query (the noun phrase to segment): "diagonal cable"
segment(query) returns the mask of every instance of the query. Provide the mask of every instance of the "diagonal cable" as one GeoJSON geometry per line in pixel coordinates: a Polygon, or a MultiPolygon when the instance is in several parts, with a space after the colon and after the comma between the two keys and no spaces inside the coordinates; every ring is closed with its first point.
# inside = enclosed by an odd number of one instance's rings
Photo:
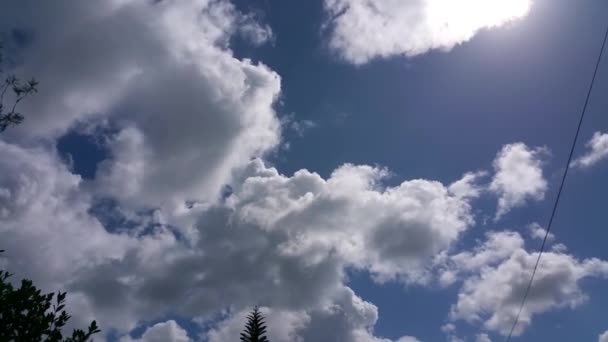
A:
{"type": "Polygon", "coordinates": [[[582,110],[574,138],[572,142],[569,155],[564,172],[563,173],[560,185],[554,204],[551,214],[536,262],[531,276],[519,308],[518,312],[505,342],[509,342],[518,323],[533,283],[534,278],[537,272],[541,258],[545,249],[548,238],[557,209],[572,160],[582,125],[599,68],[608,38],[608,26],[607,28],[595,67],[593,75],[582,110]]]}

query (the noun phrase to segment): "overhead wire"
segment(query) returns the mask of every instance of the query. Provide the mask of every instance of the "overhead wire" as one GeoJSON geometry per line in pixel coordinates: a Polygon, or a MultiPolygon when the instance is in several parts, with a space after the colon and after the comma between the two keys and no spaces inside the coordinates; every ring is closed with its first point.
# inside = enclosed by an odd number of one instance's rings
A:
{"type": "Polygon", "coordinates": [[[538,269],[551,229],[565,183],[572,161],[575,149],[580,133],[594,85],[604,52],[608,38],[608,26],[606,30],[601,48],[598,56],[593,75],[587,93],[583,108],[582,109],[575,134],[572,142],[568,159],[561,180],[559,188],[546,229],[545,233],[538,256],[525,292],[518,311],[505,342],[509,342],[516,328],[533,284],[534,279],[538,269]]]}

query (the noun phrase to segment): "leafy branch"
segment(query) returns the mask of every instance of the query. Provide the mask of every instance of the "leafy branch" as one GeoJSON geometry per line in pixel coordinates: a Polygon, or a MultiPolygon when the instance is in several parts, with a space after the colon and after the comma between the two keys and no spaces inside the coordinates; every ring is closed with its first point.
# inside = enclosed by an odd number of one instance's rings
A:
{"type": "MultiPolygon", "coordinates": [[[[9,126],[20,124],[24,119],[24,117],[17,109],[18,104],[25,98],[38,92],[37,91],[38,82],[34,79],[24,82],[11,73],[5,77],[3,84],[0,87],[0,132],[5,131],[9,126]],[[5,105],[4,101],[7,93],[12,94],[13,101],[11,105],[5,105]]],[[[3,61],[2,50],[2,45],[0,45],[0,76],[3,72],[2,65],[3,61]]]]}
{"type": "Polygon", "coordinates": [[[34,286],[31,280],[23,279],[19,288],[15,287],[7,280],[13,275],[0,269],[0,328],[0,341],[33,341],[56,342],[84,342],[89,340],[91,336],[101,331],[97,325],[96,321],[92,321],[86,331],[79,329],[73,330],[72,335],[64,338],[61,331],[71,317],[65,310],[66,292],[53,293],[44,294],[34,286]]]}

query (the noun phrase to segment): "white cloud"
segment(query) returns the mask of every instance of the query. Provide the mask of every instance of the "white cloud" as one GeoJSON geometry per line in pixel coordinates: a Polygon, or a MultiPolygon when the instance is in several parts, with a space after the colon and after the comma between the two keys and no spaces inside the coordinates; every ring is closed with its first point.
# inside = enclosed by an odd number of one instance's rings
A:
{"type": "MultiPolygon", "coordinates": [[[[546,229],[537,223],[533,223],[527,226],[527,227],[532,238],[540,240],[544,240],[546,233],[546,229]]],[[[553,233],[549,233],[547,237],[547,242],[551,242],[555,240],[555,236],[553,233]]]]}
{"type": "Polygon", "coordinates": [[[291,113],[293,114],[282,116],[282,125],[286,128],[292,131],[299,136],[303,136],[305,132],[317,126],[317,124],[310,120],[296,120],[295,114],[291,113]]]}
{"type": "Polygon", "coordinates": [[[447,334],[447,333],[451,333],[455,331],[456,329],[456,328],[455,324],[451,323],[446,323],[441,327],[441,331],[447,334]]]}
{"type": "Polygon", "coordinates": [[[420,340],[412,336],[405,336],[400,338],[395,342],[421,342],[420,340]]]}
{"type": "MultiPolygon", "coordinates": [[[[373,336],[373,327],[378,318],[377,306],[365,301],[355,295],[353,291],[346,287],[339,291],[337,298],[333,301],[309,311],[296,311],[274,310],[266,308],[261,309],[267,323],[268,337],[271,341],[282,342],[328,341],[377,342],[391,342],[391,340],[380,338],[373,336]]],[[[206,337],[212,342],[219,342],[237,340],[245,324],[248,311],[244,310],[235,314],[218,324],[217,327],[208,332],[206,337]]],[[[403,336],[394,342],[421,342],[417,339],[409,336],[403,336]]]]}
{"type": "MultiPolygon", "coordinates": [[[[71,305],[88,314],[93,313],[105,327],[115,327],[122,331],[131,329],[137,321],[168,310],[173,298],[151,298],[145,294],[133,296],[133,291],[143,288],[166,295],[162,290],[173,281],[167,277],[141,284],[167,268],[197,253],[175,235],[168,225],[176,225],[190,233],[198,216],[189,214],[184,202],[191,200],[215,200],[221,186],[230,180],[233,170],[246,165],[251,157],[262,155],[279,144],[280,124],[272,105],[280,91],[280,77],[266,66],[235,58],[227,43],[237,31],[253,39],[252,34],[271,34],[267,26],[256,32],[254,19],[238,12],[230,2],[201,0],[151,2],[138,0],[118,0],[87,2],[64,0],[51,4],[23,1],[0,11],[0,32],[18,27],[34,37],[21,47],[18,74],[35,75],[41,82],[40,93],[23,103],[23,113],[32,113],[24,124],[3,134],[2,150],[4,155],[1,197],[1,240],[10,243],[7,267],[20,271],[15,277],[28,276],[44,289],[69,289],[71,305]],[[111,132],[98,140],[104,141],[110,156],[99,166],[96,180],[86,183],[68,171],[50,147],[36,149],[19,147],[51,142],[72,127],[81,124],[88,126],[90,132],[111,132]],[[146,227],[135,229],[118,226],[104,227],[89,211],[99,195],[119,200],[120,211],[127,212],[126,206],[148,210],[160,207],[154,214],[138,217],[146,227]],[[92,295],[91,290],[105,281],[108,287],[92,295]],[[111,278],[107,280],[94,278],[105,269],[111,278]],[[148,235],[137,237],[144,229],[148,235]]],[[[192,281],[203,273],[193,269],[192,281]]],[[[209,310],[216,310],[220,303],[215,301],[209,310]]]]}
{"type": "Polygon", "coordinates": [[[467,173],[459,180],[451,184],[448,188],[450,192],[456,196],[463,198],[477,198],[481,194],[484,189],[481,185],[478,184],[479,180],[487,175],[487,172],[483,171],[472,173],[467,173]]]}
{"type": "MultiPolygon", "coordinates": [[[[378,280],[398,279],[408,283],[428,282],[428,267],[435,255],[447,249],[472,222],[469,205],[466,200],[452,195],[442,183],[422,180],[407,181],[395,187],[386,188],[381,185],[384,170],[367,166],[346,165],[336,170],[327,180],[304,169],[287,178],[255,159],[247,168],[224,204],[195,206],[186,215],[197,217],[196,234],[179,241],[170,230],[158,224],[149,234],[139,237],[108,232],[87,210],[91,205],[90,198],[78,198],[83,186],[56,158],[41,152],[24,162],[18,162],[32,153],[7,144],[2,154],[11,157],[1,164],[8,186],[3,193],[13,196],[3,207],[2,240],[14,245],[19,258],[9,255],[9,268],[20,268],[24,277],[34,273],[47,284],[68,290],[76,311],[91,314],[107,329],[114,328],[127,333],[138,321],[156,319],[172,308],[187,316],[206,316],[230,306],[240,311],[258,302],[280,312],[290,312],[299,317],[306,314],[312,327],[331,320],[344,325],[342,332],[327,329],[327,333],[343,334],[353,341],[384,341],[374,337],[372,327],[377,318],[377,310],[374,305],[363,301],[343,285],[345,267],[355,267],[372,272],[378,280]],[[37,179],[54,181],[51,185],[30,185],[37,179]],[[10,207],[13,203],[24,203],[18,212],[10,207]],[[36,218],[36,225],[19,218],[36,218]],[[53,240],[53,248],[39,249],[53,240]],[[46,260],[49,264],[41,265],[35,260],[46,260]],[[334,316],[346,310],[345,316],[334,316]]],[[[297,329],[303,338],[322,329],[297,329]]],[[[290,329],[277,333],[288,337],[290,329]]],[[[120,231],[119,227],[107,227],[120,231]]]]}
{"type": "Polygon", "coordinates": [[[502,26],[516,19],[526,16],[531,6],[531,0],[464,0],[460,1],[442,0],[421,0],[411,1],[389,0],[382,1],[362,0],[324,0],[325,8],[330,18],[328,23],[330,32],[329,46],[347,61],[356,64],[364,64],[375,58],[385,58],[399,55],[412,56],[424,53],[432,49],[448,50],[473,38],[480,30],[502,26]]]}
{"type": "Polygon", "coordinates": [[[244,15],[246,16],[241,16],[238,24],[238,28],[242,36],[249,41],[255,46],[260,46],[269,42],[273,41],[275,37],[270,26],[266,25],[262,25],[256,21],[253,15],[244,15]]]}
{"type": "Polygon", "coordinates": [[[483,333],[476,335],[476,342],[492,342],[488,334],[483,333]]]}
{"type": "MultiPolygon", "coordinates": [[[[306,328],[310,321],[310,316],[305,312],[282,310],[277,310],[269,308],[261,308],[260,310],[265,320],[267,328],[267,336],[271,341],[282,342],[284,341],[303,342],[298,332],[306,328]]],[[[205,334],[209,342],[237,341],[247,321],[247,317],[251,311],[246,309],[232,315],[218,324],[205,334]]]]}
{"type": "MultiPolygon", "coordinates": [[[[5,250],[2,266],[14,274],[14,279],[28,278],[33,280],[38,287],[45,291],[69,290],[70,283],[79,278],[78,274],[101,266],[107,263],[119,262],[129,250],[144,242],[127,235],[110,234],[97,219],[89,214],[92,199],[83,188],[83,184],[79,176],[70,173],[52,148],[41,147],[33,148],[25,148],[0,141],[0,195],[0,234],[1,248],[5,250]]],[[[77,291],[70,291],[67,300],[71,313],[76,313],[70,322],[79,327],[86,326],[91,319],[100,318],[98,307],[92,306],[87,295],[77,291]]],[[[115,318],[108,316],[104,323],[122,328],[134,322],[121,319],[126,316],[117,314],[115,318]]]]}
{"type": "Polygon", "coordinates": [[[586,168],[590,167],[603,160],[608,159],[608,133],[595,132],[592,138],[586,145],[589,151],[585,154],[577,159],[570,165],[574,167],[586,168]]]}
{"type": "Polygon", "coordinates": [[[464,342],[464,340],[460,338],[455,335],[456,331],[456,327],[455,324],[449,322],[441,326],[441,331],[445,334],[447,342],[464,342]]]}
{"type": "Polygon", "coordinates": [[[72,289],[87,293],[100,313],[105,312],[104,317],[123,317],[120,321],[129,321],[129,317],[150,318],[151,313],[159,314],[168,307],[178,308],[184,315],[206,315],[230,305],[240,309],[259,303],[277,310],[316,312],[342,292],[344,268],[354,267],[369,271],[380,281],[395,279],[409,283],[423,283],[429,280],[428,268],[436,254],[447,249],[472,222],[467,201],[451,195],[441,183],[419,180],[405,182],[396,187],[383,189],[379,182],[385,171],[367,166],[346,165],[338,169],[327,180],[305,170],[298,171],[291,177],[282,176],[274,169],[265,167],[259,160],[254,160],[244,174],[242,183],[233,185],[233,194],[221,205],[195,207],[190,214],[198,216],[197,233],[191,241],[182,244],[166,232],[146,238],[136,247],[130,249],[123,259],[79,273],[72,283],[72,289]],[[255,303],[250,294],[256,293],[255,303]]]}
{"type": "Polygon", "coordinates": [[[371,303],[365,301],[355,295],[351,290],[348,289],[340,294],[336,302],[322,307],[313,312],[311,316],[311,321],[307,329],[301,333],[304,341],[320,341],[324,340],[331,341],[375,342],[391,342],[386,340],[374,337],[372,329],[378,318],[377,307],[371,303]]]}
{"type": "MultiPolygon", "coordinates": [[[[124,233],[123,227],[105,227],[89,213],[92,202],[78,176],[72,175],[51,150],[28,150],[2,142],[0,152],[6,157],[0,167],[4,174],[1,236],[11,247],[7,268],[21,270],[19,276],[33,277],[43,288],[66,289],[73,312],[86,317],[95,317],[105,329],[115,328],[124,333],[135,327],[138,321],[156,319],[171,310],[187,316],[205,316],[229,306],[241,310],[259,303],[278,311],[310,316],[310,326],[316,326],[332,319],[345,326],[341,333],[354,341],[384,341],[373,336],[373,325],[377,318],[377,309],[344,287],[344,269],[354,267],[369,271],[380,281],[395,279],[409,283],[424,283],[429,279],[428,268],[436,254],[446,250],[472,222],[469,204],[465,199],[452,195],[442,183],[423,180],[406,181],[395,187],[383,187],[380,179],[388,173],[384,170],[367,166],[346,165],[336,170],[327,180],[304,169],[287,178],[255,159],[233,185],[233,193],[223,204],[195,206],[182,214],[196,220],[195,234],[178,239],[170,229],[162,224],[162,219],[141,219],[154,227],[147,235],[124,233]],[[335,317],[346,308],[353,314],[335,317]]],[[[318,329],[297,329],[304,338],[318,329]]],[[[287,337],[289,329],[276,334],[287,337]]]]}
{"type": "MultiPolygon", "coordinates": [[[[375,306],[362,300],[344,286],[344,269],[354,267],[369,271],[380,281],[395,279],[408,283],[427,283],[437,255],[444,254],[472,222],[469,202],[438,182],[423,180],[406,181],[394,187],[383,187],[381,179],[389,173],[385,170],[368,166],[343,165],[326,179],[303,169],[288,177],[254,159],[232,184],[233,192],[223,203],[198,205],[181,215],[196,218],[195,234],[179,241],[169,229],[160,225],[147,235],[139,237],[108,232],[88,211],[92,203],[78,176],[72,175],[51,150],[22,148],[2,142],[0,151],[6,158],[0,164],[2,172],[2,240],[13,246],[7,267],[20,269],[23,276],[35,275],[44,284],[69,290],[72,308],[98,319],[103,327],[129,331],[139,321],[158,318],[172,309],[187,316],[206,316],[231,305],[239,312],[259,303],[268,307],[285,321],[274,335],[279,342],[298,335],[305,341],[319,339],[318,333],[335,334],[351,341],[387,341],[373,335],[373,330],[378,314],[375,306]],[[341,329],[321,329],[328,322],[341,329]],[[44,266],[35,260],[45,260],[44,266]]],[[[517,233],[502,232],[489,234],[486,242],[471,252],[461,252],[450,257],[447,269],[452,270],[456,279],[467,278],[452,314],[453,319],[480,320],[488,330],[502,331],[504,322],[511,318],[515,297],[520,293],[523,279],[535,256],[523,251],[523,240],[517,233]]],[[[554,250],[547,253],[537,279],[544,292],[530,295],[530,305],[522,316],[522,325],[528,325],[533,315],[555,307],[574,306],[586,299],[577,282],[584,277],[608,273],[607,263],[595,259],[580,261],[554,250]]],[[[220,324],[215,331],[221,336],[235,330],[238,322],[220,324]]]]}
{"type": "MultiPolygon", "coordinates": [[[[9,246],[5,265],[19,276],[31,277],[45,290],[69,290],[68,302],[76,320],[97,319],[104,330],[130,331],[140,322],[158,319],[169,312],[204,318],[230,306],[236,313],[209,333],[217,340],[234,334],[248,308],[255,304],[267,305],[273,341],[330,340],[387,342],[373,333],[378,316],[377,308],[345,287],[345,269],[354,268],[370,272],[377,281],[395,280],[408,284],[426,284],[432,279],[436,256],[445,254],[474,222],[470,202],[484,190],[477,182],[483,173],[470,173],[448,186],[432,180],[409,180],[388,188],[381,182],[389,171],[365,165],[341,165],[327,179],[303,169],[288,177],[255,158],[278,146],[281,125],[272,106],[280,92],[280,77],[266,66],[235,58],[228,43],[234,34],[244,34],[256,45],[272,38],[269,28],[260,26],[225,0],[150,1],[122,0],[95,2],[64,0],[50,4],[24,0],[0,14],[0,30],[27,23],[35,38],[22,49],[24,59],[18,73],[40,77],[41,93],[24,104],[23,112],[37,114],[21,126],[8,132],[0,143],[0,239],[9,246]],[[67,169],[52,145],[60,135],[80,123],[107,132],[101,138],[110,155],[97,169],[96,179],[86,183],[67,169]],[[103,195],[118,200],[118,211],[128,213],[137,228],[119,222],[105,227],[91,210],[103,195]],[[232,195],[218,200],[221,185],[231,184],[232,195]]],[[[458,254],[450,260],[456,278],[478,271],[481,264],[497,267],[506,256],[503,251],[520,247],[516,235],[505,238],[469,254],[458,254]]],[[[189,341],[188,334],[172,320],[149,327],[140,340],[189,341]]],[[[535,195],[500,180],[496,190],[512,207],[535,195]]],[[[404,335],[398,342],[418,340],[404,335]]]]}
{"type": "MultiPolygon", "coordinates": [[[[501,255],[502,259],[482,257],[490,262],[485,265],[478,264],[477,271],[471,272],[459,293],[457,303],[453,305],[450,315],[451,320],[464,320],[470,323],[482,323],[484,328],[504,335],[508,333],[518,311],[521,300],[526,288],[538,254],[528,252],[518,243],[506,243],[511,246],[511,254],[499,252],[505,246],[495,242],[499,240],[513,239],[519,234],[501,232],[490,234],[487,241],[472,254],[468,255],[468,259],[473,260],[493,249],[498,250],[493,255],[501,255]]],[[[533,316],[554,309],[567,307],[575,308],[586,300],[587,296],[580,287],[580,280],[589,277],[608,277],[608,262],[597,259],[579,260],[568,254],[552,251],[543,254],[531,291],[514,334],[519,336],[532,322],[533,316]]],[[[477,264],[464,261],[464,265],[477,264]]]]}
{"type": "MultiPolygon", "coordinates": [[[[473,272],[477,272],[482,269],[489,266],[494,266],[501,262],[513,253],[513,251],[524,247],[524,240],[518,233],[506,231],[500,232],[491,232],[486,234],[486,241],[482,244],[474,248],[471,252],[465,251],[449,256],[446,267],[441,269],[439,273],[439,281],[441,285],[446,286],[451,285],[461,278],[462,273],[473,272]]],[[[447,327],[455,328],[448,325],[447,327]]]]}
{"type": "Polygon", "coordinates": [[[181,327],[173,320],[168,320],[170,321],[158,323],[147,329],[143,334],[140,339],[123,338],[120,342],[189,342],[193,341],[189,337],[186,330],[181,327]]]}
{"type": "Polygon", "coordinates": [[[232,170],[246,164],[250,158],[260,156],[276,147],[280,140],[280,124],[273,107],[281,88],[279,76],[265,65],[234,57],[228,45],[231,36],[241,29],[259,44],[270,31],[267,27],[257,26],[251,17],[238,12],[229,1],[192,0],[158,2],[135,0],[81,2],[76,0],[63,0],[51,5],[27,0],[0,12],[0,32],[17,27],[33,33],[34,39],[22,48],[23,63],[17,72],[21,75],[35,75],[40,81],[40,93],[23,103],[22,112],[37,114],[9,133],[12,141],[36,141],[41,138],[55,138],[78,123],[108,122],[111,132],[105,141],[111,156],[100,166],[97,182],[98,190],[136,208],[165,207],[181,211],[185,200],[214,200],[223,185],[229,181],[232,170]]]}
{"type": "Polygon", "coordinates": [[[0,204],[0,239],[3,249],[7,250],[5,256],[9,258],[11,271],[17,277],[28,275],[44,288],[53,287],[62,283],[61,279],[71,279],[78,270],[121,258],[125,249],[136,241],[124,236],[109,234],[98,220],[88,215],[90,200],[88,195],[80,191],[81,181],[80,176],[72,175],[51,148],[23,148],[0,141],[0,204]]]}
{"type": "Polygon", "coordinates": [[[546,153],[546,149],[539,148],[535,149],[531,149],[522,143],[516,143],[505,145],[499,153],[494,161],[495,174],[490,185],[489,190],[499,195],[498,208],[495,219],[499,219],[513,208],[524,205],[529,200],[542,200],[548,187],[547,182],[543,176],[541,156],[546,153]]]}
{"type": "MultiPolygon", "coordinates": [[[[11,245],[5,266],[20,273],[15,277],[31,277],[45,290],[67,289],[69,309],[79,321],[93,316],[106,332],[114,328],[123,335],[142,322],[158,319],[170,312],[203,318],[231,306],[238,312],[259,303],[277,312],[309,317],[309,327],[319,327],[331,321],[342,329],[310,330],[298,327],[272,332],[285,341],[291,329],[316,340],[330,333],[350,341],[383,341],[372,334],[378,310],[344,287],[344,270],[350,266],[370,271],[380,280],[396,279],[411,283],[426,282],[428,265],[435,254],[447,248],[473,223],[467,198],[454,195],[442,183],[424,180],[407,181],[386,189],[381,182],[387,171],[369,166],[343,165],[327,179],[303,169],[289,178],[251,158],[278,146],[281,126],[272,106],[280,91],[280,77],[266,66],[234,58],[228,44],[242,20],[230,2],[201,0],[152,2],[129,0],[86,3],[66,0],[49,5],[23,2],[0,14],[2,28],[26,24],[36,38],[24,46],[20,74],[38,76],[42,91],[22,108],[25,113],[37,113],[35,118],[4,135],[2,145],[2,211],[1,240],[11,245]],[[109,158],[100,164],[94,180],[85,183],[63,165],[52,147],[36,149],[18,147],[51,141],[79,123],[89,127],[89,132],[110,132],[99,138],[109,150],[109,158]],[[117,221],[106,227],[90,212],[100,195],[117,199],[119,212],[129,212],[141,227],[132,229],[117,221]],[[229,181],[234,194],[224,201],[216,196],[221,186],[229,181]]],[[[149,328],[142,341],[164,334],[165,338],[186,339],[183,330],[170,321],[149,328]]]]}
{"type": "Polygon", "coordinates": [[[254,176],[247,179],[230,200],[232,205],[238,207],[245,219],[256,224],[269,227],[276,227],[290,232],[297,240],[287,242],[280,247],[289,255],[318,254],[331,250],[354,267],[368,268],[379,281],[398,278],[406,282],[425,282],[425,263],[437,253],[447,248],[473,221],[467,200],[450,194],[447,188],[439,182],[420,180],[407,181],[393,188],[381,189],[380,179],[387,173],[383,170],[366,166],[344,165],[333,172],[329,179],[323,180],[317,175],[304,170],[296,172],[291,179],[280,175],[273,169],[268,169],[258,163],[252,163],[254,176]]]}
{"type": "Polygon", "coordinates": [[[599,336],[598,342],[608,342],[608,331],[605,332],[599,336]]]}

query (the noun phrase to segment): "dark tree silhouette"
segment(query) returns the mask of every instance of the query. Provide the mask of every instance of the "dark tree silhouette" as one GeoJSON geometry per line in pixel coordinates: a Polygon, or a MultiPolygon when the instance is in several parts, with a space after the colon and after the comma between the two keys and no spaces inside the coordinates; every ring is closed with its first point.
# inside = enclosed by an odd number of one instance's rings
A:
{"type": "Polygon", "coordinates": [[[17,106],[24,98],[37,92],[37,87],[38,83],[35,79],[25,82],[22,81],[12,74],[4,75],[3,64],[2,46],[0,43],[0,77],[4,77],[3,83],[0,87],[0,132],[2,132],[10,126],[19,124],[24,120],[24,116],[19,112],[17,110],[17,106]],[[8,95],[12,98],[12,102],[7,105],[3,102],[8,95]]]}
{"type": "Polygon", "coordinates": [[[44,294],[34,286],[31,280],[23,279],[19,288],[15,288],[8,280],[11,274],[0,269],[0,341],[65,342],[88,342],[91,336],[99,332],[96,321],[92,321],[86,332],[76,328],[70,336],[64,338],[61,330],[70,318],[64,309],[66,293],[58,292],[56,298],[54,293],[44,294]]]}
{"type": "Polygon", "coordinates": [[[246,324],[244,332],[241,333],[240,341],[245,342],[269,342],[268,338],[265,336],[266,328],[264,318],[260,312],[258,307],[256,305],[253,310],[248,317],[248,321],[246,324]]]}

